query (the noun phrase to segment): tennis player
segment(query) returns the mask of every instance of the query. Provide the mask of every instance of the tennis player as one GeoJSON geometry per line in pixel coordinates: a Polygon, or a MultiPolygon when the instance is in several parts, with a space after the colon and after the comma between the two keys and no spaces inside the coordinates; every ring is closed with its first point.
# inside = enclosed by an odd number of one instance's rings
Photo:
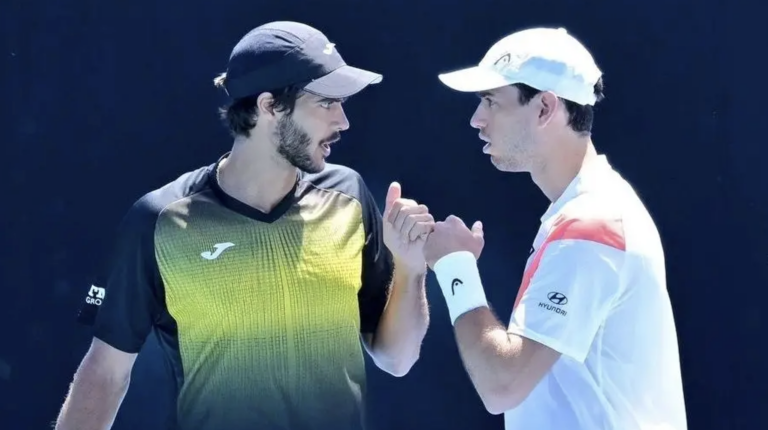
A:
{"type": "Polygon", "coordinates": [[[109,429],[128,387],[132,366],[150,331],[159,337],[178,390],[173,430],[359,429],[364,427],[365,349],[381,369],[395,376],[405,375],[417,360],[429,320],[423,283],[427,269],[422,250],[425,236],[435,223],[425,207],[402,197],[399,184],[393,183],[386,198],[385,221],[363,179],[353,169],[326,163],[332,145],[349,126],[341,102],[382,79],[381,75],[346,65],[334,44],[320,31],[296,22],[272,22],[250,31],[233,49],[226,72],[215,80],[234,101],[221,112],[234,137],[233,148],[213,164],[185,173],[172,182],[141,197],[128,212],[120,227],[112,266],[90,287],[79,319],[93,326],[95,337],[76,375],[55,427],[60,430],[109,429]]]}
{"type": "Polygon", "coordinates": [[[500,171],[527,172],[552,203],[543,215],[525,270],[509,324],[505,326],[489,309],[476,262],[484,243],[482,223],[469,227],[455,216],[437,224],[424,249],[425,258],[436,274],[450,312],[462,360],[487,410],[494,414],[505,414],[506,429],[630,430],[687,429],[675,324],[666,286],[664,254],[656,225],[633,189],[594,148],[591,137],[594,104],[604,96],[601,73],[587,49],[563,29],[534,28],[510,34],[492,46],[478,66],[438,76],[445,85],[458,91],[478,93],[481,101],[470,121],[486,144],[483,150],[500,171]]]}

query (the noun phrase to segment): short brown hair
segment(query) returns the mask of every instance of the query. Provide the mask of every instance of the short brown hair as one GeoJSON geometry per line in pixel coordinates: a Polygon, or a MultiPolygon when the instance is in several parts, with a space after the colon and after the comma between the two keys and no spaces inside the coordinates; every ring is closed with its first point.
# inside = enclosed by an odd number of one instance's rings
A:
{"type": "MultiPolygon", "coordinates": [[[[250,137],[250,131],[256,126],[258,109],[257,106],[258,95],[253,95],[235,99],[226,105],[219,108],[220,118],[233,137],[241,136],[250,137]]],[[[289,116],[293,111],[297,100],[301,94],[303,85],[292,85],[287,87],[268,91],[274,97],[272,107],[279,112],[287,112],[289,116]]],[[[218,88],[223,89],[226,82],[226,73],[222,73],[214,79],[214,85],[218,88]]]]}

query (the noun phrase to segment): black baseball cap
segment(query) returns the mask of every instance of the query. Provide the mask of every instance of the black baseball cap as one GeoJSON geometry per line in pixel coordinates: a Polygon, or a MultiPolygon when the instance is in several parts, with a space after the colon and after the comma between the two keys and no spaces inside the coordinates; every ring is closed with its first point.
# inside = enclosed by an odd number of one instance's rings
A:
{"type": "Polygon", "coordinates": [[[320,31],[308,25],[296,22],[278,21],[262,25],[248,32],[237,44],[231,53],[224,82],[224,88],[231,98],[236,99],[254,95],[291,85],[306,84],[303,90],[316,95],[333,99],[345,98],[357,93],[369,85],[381,82],[383,78],[380,74],[347,65],[332,42],[320,31]]]}

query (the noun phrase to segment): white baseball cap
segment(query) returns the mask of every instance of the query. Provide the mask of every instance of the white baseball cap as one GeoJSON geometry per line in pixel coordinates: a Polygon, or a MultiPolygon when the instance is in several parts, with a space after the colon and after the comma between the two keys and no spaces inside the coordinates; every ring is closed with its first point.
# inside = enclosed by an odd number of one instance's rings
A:
{"type": "Polygon", "coordinates": [[[463,92],[480,92],[518,83],[522,83],[542,91],[550,91],[560,97],[582,105],[594,105],[596,101],[594,86],[602,75],[589,51],[563,28],[533,28],[516,32],[505,37],[492,46],[477,66],[439,75],[439,79],[450,88],[463,92]]]}

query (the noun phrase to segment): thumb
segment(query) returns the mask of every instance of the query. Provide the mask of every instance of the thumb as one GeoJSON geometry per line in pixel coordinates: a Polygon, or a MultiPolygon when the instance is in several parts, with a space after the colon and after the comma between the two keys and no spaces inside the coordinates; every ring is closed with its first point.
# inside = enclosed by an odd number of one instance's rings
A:
{"type": "Polygon", "coordinates": [[[473,235],[478,236],[482,239],[484,237],[483,226],[481,221],[476,221],[473,225],[471,229],[473,235]]]}
{"type": "Polygon", "coordinates": [[[392,182],[389,187],[386,198],[385,207],[385,211],[391,207],[397,199],[401,198],[401,185],[397,182],[392,182]]]}

